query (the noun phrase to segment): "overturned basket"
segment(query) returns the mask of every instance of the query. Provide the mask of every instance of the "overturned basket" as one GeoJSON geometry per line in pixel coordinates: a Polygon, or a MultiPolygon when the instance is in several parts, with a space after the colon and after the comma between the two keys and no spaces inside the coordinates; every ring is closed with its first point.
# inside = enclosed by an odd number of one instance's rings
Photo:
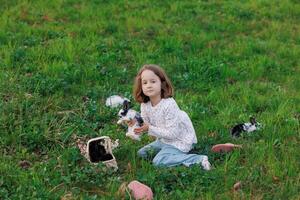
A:
{"type": "Polygon", "coordinates": [[[111,139],[107,136],[103,136],[99,137],[90,139],[87,143],[86,151],[87,155],[87,159],[92,163],[96,164],[100,162],[102,162],[108,167],[118,169],[117,163],[112,151],[112,149],[116,147],[118,145],[112,143],[111,139]]]}

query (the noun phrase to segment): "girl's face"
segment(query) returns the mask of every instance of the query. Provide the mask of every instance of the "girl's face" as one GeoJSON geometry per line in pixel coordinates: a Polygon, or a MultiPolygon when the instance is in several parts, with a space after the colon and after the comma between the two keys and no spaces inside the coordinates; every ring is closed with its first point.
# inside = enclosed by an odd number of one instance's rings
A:
{"type": "Polygon", "coordinates": [[[150,98],[161,97],[161,81],[159,77],[152,71],[150,70],[144,70],[141,75],[141,79],[142,89],[143,93],[150,98]]]}

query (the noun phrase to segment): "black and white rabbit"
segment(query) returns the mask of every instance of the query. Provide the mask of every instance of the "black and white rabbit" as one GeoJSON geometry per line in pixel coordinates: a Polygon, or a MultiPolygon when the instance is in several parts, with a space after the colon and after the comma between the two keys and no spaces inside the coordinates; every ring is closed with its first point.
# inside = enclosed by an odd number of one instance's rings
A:
{"type": "Polygon", "coordinates": [[[132,126],[128,126],[128,130],[126,134],[126,136],[131,138],[132,139],[140,141],[140,135],[138,135],[134,133],[134,129],[142,126],[144,121],[143,120],[139,113],[132,109],[130,109],[130,101],[126,100],[124,100],[123,104],[123,108],[118,112],[119,119],[117,123],[118,124],[122,124],[126,122],[128,122],[134,119],[135,119],[135,124],[132,126]]]}
{"type": "Polygon", "coordinates": [[[254,117],[250,117],[250,122],[238,124],[234,126],[231,130],[231,135],[234,137],[238,137],[240,136],[242,132],[247,132],[249,133],[260,129],[261,125],[262,124],[258,123],[254,117]]]}
{"type": "Polygon", "coordinates": [[[130,100],[124,97],[122,97],[118,95],[113,95],[109,97],[106,100],[106,106],[114,108],[120,106],[118,105],[123,105],[124,101],[128,101],[130,100]]]}

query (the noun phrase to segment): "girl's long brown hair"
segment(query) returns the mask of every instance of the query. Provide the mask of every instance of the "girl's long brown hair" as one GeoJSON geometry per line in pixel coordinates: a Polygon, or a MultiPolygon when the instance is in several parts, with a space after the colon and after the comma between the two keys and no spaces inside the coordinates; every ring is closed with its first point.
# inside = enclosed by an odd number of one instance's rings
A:
{"type": "Polygon", "coordinates": [[[153,72],[160,78],[161,82],[161,98],[165,98],[172,97],[174,93],[174,89],[170,80],[163,69],[157,65],[151,64],[146,64],[140,69],[135,79],[134,88],[133,94],[136,101],[140,103],[145,103],[149,101],[150,100],[149,97],[144,94],[142,90],[141,75],[144,70],[150,70],[153,72]]]}

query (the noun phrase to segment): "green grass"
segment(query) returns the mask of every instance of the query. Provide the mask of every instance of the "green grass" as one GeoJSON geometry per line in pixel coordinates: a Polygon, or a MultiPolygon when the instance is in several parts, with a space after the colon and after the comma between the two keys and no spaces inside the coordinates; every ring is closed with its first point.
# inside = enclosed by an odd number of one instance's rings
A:
{"type": "MultiPolygon", "coordinates": [[[[300,183],[299,157],[300,131],[300,68],[299,64],[300,50],[300,5],[297,0],[269,1],[265,0],[249,1],[138,1],[95,0],[10,1],[0,0],[0,153],[0,199],[121,199],[117,192],[122,183],[136,179],[150,186],[153,190],[156,199],[298,199],[300,183]],[[205,172],[196,167],[155,168],[152,164],[137,157],[137,150],[152,140],[146,137],[140,142],[134,142],[125,137],[125,130],[116,124],[118,110],[105,107],[105,100],[109,95],[120,94],[132,99],[132,82],[139,68],[146,63],[157,63],[166,70],[173,82],[176,92],[175,98],[180,107],[190,115],[198,136],[197,152],[208,155],[215,169],[205,172]],[[74,136],[96,137],[106,134],[113,139],[120,138],[120,147],[114,152],[120,168],[118,172],[109,171],[102,165],[90,165],[75,146],[74,136]],[[248,121],[249,116],[254,116],[264,125],[262,130],[235,140],[230,137],[229,130],[235,123],[248,121]],[[243,145],[243,149],[226,154],[213,154],[210,150],[213,144],[229,142],[243,145]],[[32,165],[27,169],[22,169],[19,165],[20,160],[28,160],[32,165]],[[233,193],[233,184],[242,181],[242,189],[233,193]],[[82,100],[89,96],[88,103],[82,100]]],[[[134,109],[140,109],[135,102],[134,109]]],[[[127,193],[123,198],[130,199],[127,193]]]]}

